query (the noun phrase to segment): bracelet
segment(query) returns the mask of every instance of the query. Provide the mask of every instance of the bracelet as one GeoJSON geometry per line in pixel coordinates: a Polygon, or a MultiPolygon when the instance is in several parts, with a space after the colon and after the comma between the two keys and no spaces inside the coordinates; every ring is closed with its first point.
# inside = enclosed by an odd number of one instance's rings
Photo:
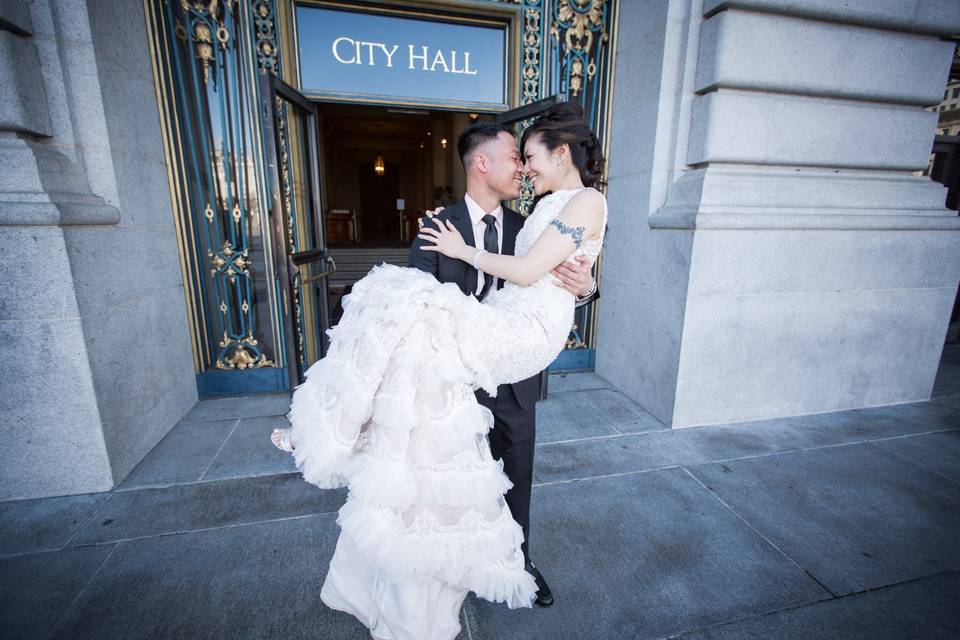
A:
{"type": "Polygon", "coordinates": [[[472,265],[474,269],[480,269],[477,265],[477,260],[481,254],[486,253],[488,252],[484,249],[479,249],[475,254],[472,261],[472,265]]]}
{"type": "Polygon", "coordinates": [[[593,285],[590,292],[582,296],[577,296],[577,300],[584,300],[592,296],[597,290],[597,280],[593,278],[593,285]]]}

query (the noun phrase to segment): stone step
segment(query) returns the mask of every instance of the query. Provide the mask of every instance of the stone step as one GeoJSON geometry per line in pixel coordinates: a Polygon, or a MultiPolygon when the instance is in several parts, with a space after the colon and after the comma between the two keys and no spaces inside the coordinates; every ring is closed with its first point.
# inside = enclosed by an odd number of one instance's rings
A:
{"type": "Polygon", "coordinates": [[[356,248],[337,248],[328,250],[337,265],[337,270],[330,278],[329,285],[331,289],[339,290],[358,281],[368,273],[372,267],[383,262],[401,266],[407,266],[409,251],[408,247],[358,247],[356,248]]]}

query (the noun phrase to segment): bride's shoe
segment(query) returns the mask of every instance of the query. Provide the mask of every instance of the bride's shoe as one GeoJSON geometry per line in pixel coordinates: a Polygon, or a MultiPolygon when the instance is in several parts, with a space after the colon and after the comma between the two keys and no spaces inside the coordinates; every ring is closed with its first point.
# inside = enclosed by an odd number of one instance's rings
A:
{"type": "Polygon", "coordinates": [[[271,441],[277,448],[287,452],[292,453],[294,450],[290,436],[290,429],[282,429],[276,428],[271,435],[271,441]]]}

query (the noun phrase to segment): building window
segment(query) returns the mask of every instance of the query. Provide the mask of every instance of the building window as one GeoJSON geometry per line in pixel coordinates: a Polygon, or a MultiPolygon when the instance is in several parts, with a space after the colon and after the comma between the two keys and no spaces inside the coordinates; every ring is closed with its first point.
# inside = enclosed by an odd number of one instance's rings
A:
{"type": "Polygon", "coordinates": [[[957,87],[953,88],[951,97],[954,99],[960,97],[960,87],[957,87]]]}

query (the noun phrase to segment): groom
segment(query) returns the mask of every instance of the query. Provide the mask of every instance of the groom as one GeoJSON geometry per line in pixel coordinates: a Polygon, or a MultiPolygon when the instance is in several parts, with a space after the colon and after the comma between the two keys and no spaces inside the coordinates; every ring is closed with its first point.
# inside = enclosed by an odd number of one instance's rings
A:
{"type": "MultiPolygon", "coordinates": [[[[513,255],[516,237],[524,221],[518,213],[501,205],[501,201],[516,199],[520,196],[523,164],[515,138],[508,127],[491,122],[479,122],[467,127],[460,135],[457,149],[466,174],[466,194],[464,198],[436,214],[435,219],[451,221],[468,244],[492,252],[513,255]]],[[[547,583],[529,557],[529,517],[534,455],[535,423],[535,404],[539,396],[538,375],[522,381],[498,387],[496,399],[481,390],[476,391],[478,402],[489,409],[494,417],[494,427],[489,436],[492,456],[504,462],[504,470],[513,485],[505,497],[514,519],[521,525],[524,535],[523,551],[528,571],[535,577],[538,589],[536,603],[545,607],[553,605],[553,597],[547,583]]],[[[417,237],[410,248],[409,265],[433,274],[440,282],[455,282],[466,295],[475,295],[481,300],[494,288],[504,285],[499,279],[478,271],[464,262],[447,257],[438,252],[419,250],[427,242],[417,237]]],[[[587,259],[582,256],[577,265],[563,263],[553,270],[555,282],[578,297],[578,307],[598,297],[587,259]]],[[[436,225],[431,218],[427,224],[436,225]]]]}

